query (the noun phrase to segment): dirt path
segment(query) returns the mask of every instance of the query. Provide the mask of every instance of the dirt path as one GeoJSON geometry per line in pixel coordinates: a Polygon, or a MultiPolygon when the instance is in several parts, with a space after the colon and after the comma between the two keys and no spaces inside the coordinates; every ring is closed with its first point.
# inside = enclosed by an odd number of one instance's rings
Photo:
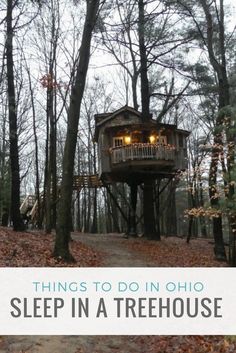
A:
{"type": "MultiPolygon", "coordinates": [[[[140,342],[137,344],[134,338],[122,336],[108,336],[104,337],[100,336],[4,336],[0,343],[0,353],[109,353],[113,352],[126,353],[145,353],[144,348],[140,342]]],[[[74,241],[80,240],[79,241],[91,247],[102,254],[102,265],[105,267],[141,267],[151,266],[151,263],[146,256],[142,256],[126,247],[129,240],[123,238],[122,235],[116,234],[102,235],[80,234],[74,233],[73,236],[74,241]]]]}
{"type": "Polygon", "coordinates": [[[154,266],[154,264],[147,255],[136,252],[127,247],[128,243],[134,239],[125,239],[123,235],[119,234],[89,234],[73,233],[73,239],[78,240],[86,245],[91,247],[97,251],[103,254],[102,262],[104,267],[147,267],[154,266]]]}
{"type": "Polygon", "coordinates": [[[109,353],[113,352],[126,353],[145,353],[143,345],[137,344],[134,338],[127,336],[128,337],[120,336],[7,336],[2,338],[0,345],[0,353],[109,353]]]}

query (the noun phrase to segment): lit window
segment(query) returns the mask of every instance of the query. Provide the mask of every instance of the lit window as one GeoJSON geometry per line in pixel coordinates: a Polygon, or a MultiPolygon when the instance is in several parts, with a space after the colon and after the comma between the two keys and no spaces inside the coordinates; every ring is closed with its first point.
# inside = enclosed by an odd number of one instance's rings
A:
{"type": "Polygon", "coordinates": [[[129,136],[125,136],[124,139],[125,144],[130,144],[131,142],[131,137],[129,136]]]}
{"type": "Polygon", "coordinates": [[[119,147],[123,145],[123,137],[117,137],[113,138],[113,147],[119,147]]]}
{"type": "Polygon", "coordinates": [[[150,143],[153,144],[156,142],[156,137],[154,135],[150,135],[152,136],[149,136],[150,143]]]}

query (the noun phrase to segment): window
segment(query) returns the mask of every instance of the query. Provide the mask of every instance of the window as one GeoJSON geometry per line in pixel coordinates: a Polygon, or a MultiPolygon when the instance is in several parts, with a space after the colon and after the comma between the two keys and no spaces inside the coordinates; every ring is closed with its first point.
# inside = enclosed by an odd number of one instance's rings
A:
{"type": "Polygon", "coordinates": [[[114,137],[113,140],[113,147],[119,147],[123,145],[123,137],[114,137]]]}

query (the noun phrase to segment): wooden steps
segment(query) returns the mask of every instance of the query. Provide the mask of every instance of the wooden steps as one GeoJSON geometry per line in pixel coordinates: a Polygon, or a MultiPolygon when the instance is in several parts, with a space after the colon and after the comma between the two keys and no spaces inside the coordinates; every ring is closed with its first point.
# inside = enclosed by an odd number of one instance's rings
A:
{"type": "MultiPolygon", "coordinates": [[[[80,191],[84,188],[99,188],[105,186],[97,174],[93,174],[95,175],[82,175],[74,176],[73,186],[73,190],[80,191]]],[[[28,195],[23,201],[20,208],[20,214],[30,216],[32,222],[33,221],[34,222],[36,218],[38,206],[38,201],[36,200],[36,196],[32,195],[28,195]]],[[[43,195],[41,192],[40,199],[41,197],[41,201],[43,204],[43,195]]],[[[58,189],[60,195],[60,186],[58,189]]]]}
{"type": "Polygon", "coordinates": [[[36,197],[33,195],[27,195],[23,201],[20,207],[20,213],[23,214],[23,215],[28,213],[28,211],[32,209],[35,203],[36,197]]]}
{"type": "Polygon", "coordinates": [[[103,183],[97,174],[93,175],[82,175],[74,176],[73,189],[79,191],[83,188],[99,188],[104,186],[103,183]]]}

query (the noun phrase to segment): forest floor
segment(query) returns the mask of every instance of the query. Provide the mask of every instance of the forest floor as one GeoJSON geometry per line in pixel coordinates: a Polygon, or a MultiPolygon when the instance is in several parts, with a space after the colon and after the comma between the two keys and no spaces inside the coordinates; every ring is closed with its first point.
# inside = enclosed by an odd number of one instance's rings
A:
{"type": "MultiPolygon", "coordinates": [[[[188,266],[213,267],[226,266],[228,264],[214,261],[213,246],[208,240],[194,239],[187,245],[185,239],[174,237],[163,238],[161,242],[150,241],[136,238],[125,239],[119,234],[98,235],[74,233],[70,248],[77,263],[69,266],[97,266],[118,267],[122,266],[129,267],[188,266]]],[[[229,338],[218,336],[1,336],[0,341],[0,353],[130,353],[236,353],[236,343],[229,338]]],[[[5,228],[0,228],[0,266],[4,267],[13,266],[65,266],[65,264],[52,258],[53,236],[47,236],[40,232],[30,233],[17,233],[5,228]]]]}

